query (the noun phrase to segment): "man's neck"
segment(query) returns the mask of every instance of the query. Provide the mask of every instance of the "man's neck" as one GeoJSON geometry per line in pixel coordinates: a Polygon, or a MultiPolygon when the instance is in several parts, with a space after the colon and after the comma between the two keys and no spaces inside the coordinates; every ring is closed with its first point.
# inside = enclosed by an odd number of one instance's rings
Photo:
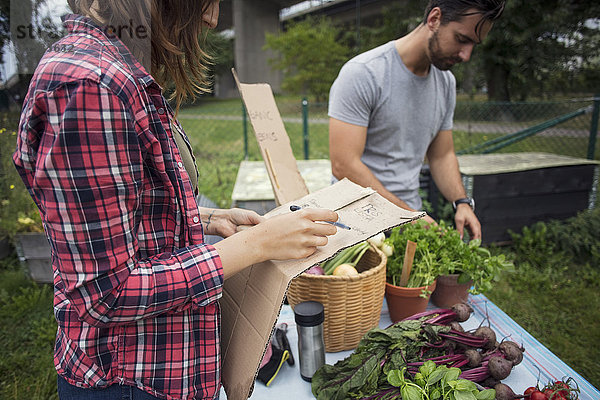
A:
{"type": "Polygon", "coordinates": [[[397,51],[406,67],[413,73],[418,76],[427,76],[431,65],[427,54],[428,40],[427,29],[425,25],[421,24],[411,32],[395,41],[395,46],[397,51]]]}

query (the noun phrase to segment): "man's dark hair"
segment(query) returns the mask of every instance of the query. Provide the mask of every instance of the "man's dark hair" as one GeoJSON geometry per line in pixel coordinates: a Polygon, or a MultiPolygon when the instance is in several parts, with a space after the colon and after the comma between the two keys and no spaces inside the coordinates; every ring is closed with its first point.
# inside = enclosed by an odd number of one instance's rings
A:
{"type": "Polygon", "coordinates": [[[429,0],[428,4],[425,10],[424,19],[425,23],[428,16],[433,8],[440,7],[442,16],[441,23],[446,24],[453,21],[457,21],[466,16],[480,14],[481,18],[477,24],[475,30],[478,35],[483,22],[487,21],[492,22],[498,19],[501,15],[505,6],[505,0],[429,0]]]}

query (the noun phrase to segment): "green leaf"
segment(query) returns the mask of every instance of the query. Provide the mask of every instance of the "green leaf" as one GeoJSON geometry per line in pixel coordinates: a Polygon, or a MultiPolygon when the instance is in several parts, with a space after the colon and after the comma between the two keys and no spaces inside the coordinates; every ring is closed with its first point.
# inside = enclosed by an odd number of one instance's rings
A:
{"type": "Polygon", "coordinates": [[[436,369],[436,365],[433,361],[427,360],[419,369],[420,373],[422,374],[424,378],[428,379],[428,378],[436,369]]]}
{"type": "Polygon", "coordinates": [[[441,380],[444,377],[446,370],[436,369],[429,377],[427,380],[427,384],[431,386],[441,380]]]}
{"type": "Polygon", "coordinates": [[[473,393],[474,392],[468,391],[461,391],[455,390],[453,393],[456,400],[477,400],[477,399],[473,393]]]}
{"type": "Polygon", "coordinates": [[[462,284],[468,283],[471,279],[471,276],[465,273],[461,273],[463,274],[460,274],[457,280],[457,283],[462,284]]]}
{"type": "Polygon", "coordinates": [[[429,396],[430,400],[436,400],[440,398],[442,396],[440,391],[438,388],[434,388],[430,394],[429,396]]]}
{"type": "Polygon", "coordinates": [[[457,383],[454,389],[461,391],[470,391],[477,390],[477,388],[475,384],[471,381],[465,379],[461,379],[457,381],[457,383]]]}
{"type": "Polygon", "coordinates": [[[423,398],[423,392],[417,387],[413,385],[405,385],[401,390],[402,400],[422,400],[423,398]]]}
{"type": "Polygon", "coordinates": [[[414,379],[413,379],[415,383],[422,387],[424,387],[427,383],[421,373],[417,372],[414,377],[414,379]]]}
{"type": "Polygon", "coordinates": [[[479,400],[494,400],[495,398],[496,391],[493,389],[485,389],[476,394],[476,399],[479,400]]]}
{"type": "Polygon", "coordinates": [[[398,370],[392,370],[388,372],[387,377],[388,383],[393,386],[398,387],[402,386],[405,382],[403,371],[404,369],[402,371],[398,370]]]}
{"type": "Polygon", "coordinates": [[[449,368],[445,373],[443,380],[448,384],[449,382],[457,380],[461,372],[460,369],[456,368],[449,368]]]}

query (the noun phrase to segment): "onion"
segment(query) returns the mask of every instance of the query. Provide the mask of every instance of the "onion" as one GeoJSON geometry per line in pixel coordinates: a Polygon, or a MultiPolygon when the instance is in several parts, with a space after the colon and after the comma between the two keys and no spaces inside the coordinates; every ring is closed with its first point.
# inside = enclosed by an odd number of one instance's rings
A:
{"type": "Polygon", "coordinates": [[[359,274],[355,267],[353,265],[349,264],[339,264],[341,265],[337,266],[333,272],[334,277],[335,276],[356,276],[359,274]]]}
{"type": "Polygon", "coordinates": [[[381,232],[376,235],[366,240],[369,242],[369,243],[378,248],[382,248],[381,247],[384,242],[385,238],[385,234],[382,232],[381,232]]]}
{"type": "Polygon", "coordinates": [[[383,253],[388,257],[390,257],[392,256],[394,252],[394,248],[393,245],[391,245],[385,242],[383,242],[380,248],[383,253]]]}
{"type": "Polygon", "coordinates": [[[314,266],[305,271],[307,274],[314,275],[325,275],[325,273],[322,267],[318,264],[314,266]]]}

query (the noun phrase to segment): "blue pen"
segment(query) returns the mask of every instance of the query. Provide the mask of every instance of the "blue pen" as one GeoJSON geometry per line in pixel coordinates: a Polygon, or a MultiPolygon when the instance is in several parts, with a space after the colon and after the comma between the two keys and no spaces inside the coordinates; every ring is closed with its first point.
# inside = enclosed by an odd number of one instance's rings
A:
{"type": "MultiPolygon", "coordinates": [[[[352,229],[348,226],[344,224],[339,222],[323,221],[324,222],[328,223],[340,228],[348,230],[350,230],[352,229]]],[[[295,205],[291,205],[290,207],[290,211],[297,211],[301,209],[303,207],[295,205]]]]}

